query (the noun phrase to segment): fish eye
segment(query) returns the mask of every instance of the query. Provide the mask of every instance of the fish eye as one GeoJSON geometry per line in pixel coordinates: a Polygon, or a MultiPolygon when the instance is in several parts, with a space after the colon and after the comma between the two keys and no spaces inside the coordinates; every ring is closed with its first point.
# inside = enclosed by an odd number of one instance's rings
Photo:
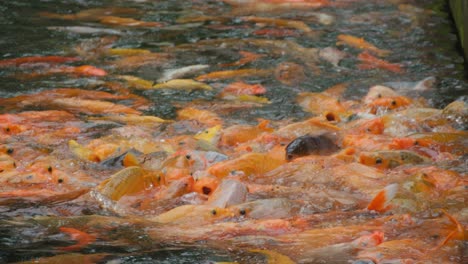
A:
{"type": "Polygon", "coordinates": [[[47,169],[49,173],[51,173],[53,169],[51,166],[47,166],[49,167],[47,169]]]}
{"type": "Polygon", "coordinates": [[[377,158],[375,161],[376,164],[382,164],[383,160],[381,158],[377,158]]]}
{"type": "Polygon", "coordinates": [[[13,148],[8,148],[6,152],[8,154],[12,154],[14,152],[13,148]]]}
{"type": "Polygon", "coordinates": [[[217,213],[216,209],[212,209],[214,210],[211,210],[211,213],[214,217],[217,213]]]}
{"type": "Polygon", "coordinates": [[[240,209],[239,211],[240,215],[246,215],[246,210],[244,209],[240,209]]]}
{"type": "Polygon", "coordinates": [[[391,103],[392,106],[396,106],[397,104],[397,103],[394,99],[391,103]]]}
{"type": "Polygon", "coordinates": [[[8,127],[6,127],[5,130],[6,132],[10,132],[10,128],[8,127]]]}
{"type": "Polygon", "coordinates": [[[383,96],[381,94],[377,94],[377,98],[381,98],[383,96]]]}
{"type": "Polygon", "coordinates": [[[64,180],[60,178],[58,179],[58,183],[63,183],[64,180]]]}
{"type": "Polygon", "coordinates": [[[184,157],[188,160],[192,159],[191,158],[191,155],[187,155],[184,157]]]}

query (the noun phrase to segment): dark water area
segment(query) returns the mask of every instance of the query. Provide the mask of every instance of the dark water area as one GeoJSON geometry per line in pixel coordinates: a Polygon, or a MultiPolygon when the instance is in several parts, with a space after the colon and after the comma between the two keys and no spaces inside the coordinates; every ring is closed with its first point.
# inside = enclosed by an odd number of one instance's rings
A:
{"type": "MultiPolygon", "coordinates": [[[[295,10],[261,11],[242,6],[235,9],[228,1],[177,0],[161,1],[13,0],[0,0],[0,99],[23,95],[36,94],[58,88],[77,88],[90,91],[100,91],[124,95],[132,94],[149,101],[141,109],[141,114],[173,120],[177,119],[177,111],[189,106],[211,109],[220,115],[226,125],[256,125],[259,118],[281,123],[299,121],[315,116],[302,108],[297,101],[298,93],[320,92],[344,82],[348,86],[342,97],[348,100],[360,100],[372,86],[398,82],[417,82],[429,77],[435,77],[435,83],[417,95],[427,100],[427,107],[442,109],[455,100],[467,101],[468,75],[446,0],[372,0],[368,1],[338,0],[336,6],[295,10]],[[186,73],[182,78],[189,79],[215,71],[243,69],[266,69],[268,74],[249,74],[244,77],[201,80],[214,89],[137,89],[121,76],[134,76],[157,84],[168,71],[192,65],[204,65],[203,69],[186,73]],[[65,75],[50,64],[2,66],[4,60],[30,56],[51,56],[80,57],[79,61],[66,62],[66,66],[92,65],[107,72],[107,76],[65,75]],[[381,68],[360,69],[358,56],[363,50],[346,44],[337,45],[338,36],[344,34],[360,37],[379,48],[391,52],[380,59],[399,65],[403,70],[399,72],[381,68]],[[221,100],[219,94],[226,85],[238,80],[267,87],[266,94],[238,101],[221,100]],[[311,32],[292,27],[242,20],[247,16],[303,21],[311,32]],[[317,54],[329,46],[345,54],[335,65],[317,54]],[[161,25],[130,25],[125,22],[103,22],[103,16],[132,18],[140,22],[157,22],[161,25]],[[163,56],[145,63],[143,56],[135,60],[124,60],[132,51],[137,52],[144,50],[163,56]],[[286,80],[280,78],[278,73],[280,65],[287,62],[300,66],[286,73],[286,80]],[[249,52],[261,55],[258,59],[235,65],[242,57],[241,52],[249,52]],[[124,55],[112,54],[111,49],[125,49],[124,55]]],[[[234,240],[229,232],[224,236],[220,230],[213,231],[220,239],[175,239],[179,233],[164,235],[164,226],[158,224],[155,230],[142,219],[150,216],[125,209],[123,214],[88,191],[85,195],[44,202],[0,197],[0,263],[33,262],[39,258],[54,257],[38,263],[247,263],[291,263],[251,248],[273,249],[294,238],[274,239],[268,235],[260,235],[253,243],[250,235],[234,240]],[[83,228],[100,235],[89,246],[75,250],[61,250],[76,243],[65,232],[59,232],[60,226],[83,228]],[[103,220],[92,216],[110,217],[103,220]]],[[[75,125],[85,132],[52,140],[47,143],[28,141],[33,132],[14,138],[0,135],[0,151],[8,153],[10,146],[15,146],[15,159],[24,161],[17,167],[23,169],[31,164],[50,154],[53,160],[63,158],[64,163],[50,161],[59,168],[65,168],[78,177],[80,172],[91,175],[94,181],[79,184],[89,189],[98,186],[101,181],[119,170],[94,162],[72,161],[67,140],[88,141],[110,135],[109,131],[123,127],[119,122],[94,122],[92,118],[101,118],[100,114],[78,113],[64,125],[47,123],[41,126],[58,130],[75,125]]],[[[206,126],[198,125],[182,130],[186,123],[164,123],[151,131],[151,136],[183,135],[203,130],[206,126]]],[[[0,106],[0,114],[16,114],[24,111],[49,109],[45,103],[29,104],[34,96],[18,103],[0,106]]],[[[336,258],[325,258],[322,251],[316,259],[305,254],[297,263],[353,263],[350,254],[336,254],[336,258]]],[[[126,106],[132,105],[134,97],[108,99],[126,106]]],[[[428,219],[441,212],[417,212],[420,219],[428,219]]],[[[8,160],[0,156],[0,178],[3,172],[8,160]]],[[[455,163],[456,171],[466,172],[466,164],[455,163]]],[[[331,255],[345,250],[328,248],[331,255]]],[[[463,261],[454,253],[452,263],[463,261]]],[[[456,253],[463,244],[447,250],[456,253]]],[[[289,244],[285,252],[295,252],[289,244]]]]}

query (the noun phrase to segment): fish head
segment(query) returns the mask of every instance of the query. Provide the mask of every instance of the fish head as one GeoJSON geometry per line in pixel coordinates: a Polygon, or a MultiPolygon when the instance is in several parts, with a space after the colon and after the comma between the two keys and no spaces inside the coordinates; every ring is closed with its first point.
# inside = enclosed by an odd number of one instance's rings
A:
{"type": "Polygon", "coordinates": [[[368,166],[372,166],[381,169],[386,169],[391,167],[391,163],[390,159],[385,158],[385,156],[378,154],[380,153],[374,152],[361,152],[360,156],[359,157],[359,161],[360,163],[368,166]]]}
{"type": "Polygon", "coordinates": [[[218,125],[211,127],[200,132],[195,135],[194,138],[199,141],[212,145],[216,145],[219,140],[220,139],[222,126],[221,125],[218,125]]]}

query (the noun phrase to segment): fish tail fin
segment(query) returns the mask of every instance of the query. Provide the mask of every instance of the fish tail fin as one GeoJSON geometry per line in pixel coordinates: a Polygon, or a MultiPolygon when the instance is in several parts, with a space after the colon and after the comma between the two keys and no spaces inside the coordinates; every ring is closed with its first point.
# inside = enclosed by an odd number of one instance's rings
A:
{"type": "Polygon", "coordinates": [[[379,212],[384,212],[389,209],[387,205],[395,196],[397,192],[398,188],[398,184],[390,184],[378,193],[368,205],[367,208],[369,210],[373,210],[379,212]]]}
{"type": "Polygon", "coordinates": [[[441,210],[449,219],[455,226],[456,224],[456,229],[450,232],[442,242],[431,250],[435,250],[439,249],[445,245],[450,240],[454,238],[458,238],[462,240],[465,240],[465,231],[463,227],[458,220],[448,213],[446,210],[442,209],[441,210]]]}
{"type": "Polygon", "coordinates": [[[97,238],[93,235],[89,234],[74,228],[64,227],[60,227],[59,230],[64,233],[70,235],[72,239],[77,241],[77,243],[73,245],[65,247],[59,247],[58,249],[65,251],[72,251],[79,250],[85,247],[89,244],[93,243],[96,239],[97,238]]]}

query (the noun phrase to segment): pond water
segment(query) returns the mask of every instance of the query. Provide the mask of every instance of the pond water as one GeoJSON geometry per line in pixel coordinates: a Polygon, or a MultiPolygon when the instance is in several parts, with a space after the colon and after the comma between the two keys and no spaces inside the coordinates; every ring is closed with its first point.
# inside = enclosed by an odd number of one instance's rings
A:
{"type": "MultiPolygon", "coordinates": [[[[466,133],[466,97],[468,90],[467,73],[446,1],[430,0],[242,1],[169,0],[163,1],[11,0],[0,4],[0,178],[0,262],[42,261],[48,263],[207,263],[226,262],[249,263],[338,263],[382,263],[387,259],[371,258],[373,247],[356,246],[358,238],[385,235],[386,241],[410,241],[418,252],[403,252],[400,257],[424,262],[425,255],[434,253],[435,261],[461,263],[462,245],[459,233],[449,235],[457,221],[466,226],[468,217],[459,194],[466,190],[466,133]],[[385,175],[375,188],[345,181],[327,182],[304,183],[292,170],[276,175],[265,169],[250,174],[234,165],[228,175],[248,186],[249,193],[242,203],[280,197],[287,200],[288,206],[273,203],[266,206],[280,215],[261,218],[226,214],[224,218],[206,221],[206,214],[223,214],[210,207],[202,208],[203,213],[181,212],[193,216],[193,221],[168,222],[154,217],[181,205],[219,205],[212,196],[214,190],[194,192],[177,190],[165,199],[159,198],[177,187],[170,182],[187,179],[169,175],[169,163],[191,179],[183,186],[196,186],[215,161],[203,159],[203,167],[194,157],[212,151],[213,159],[236,159],[248,152],[270,153],[277,142],[283,151],[288,142],[305,134],[300,127],[283,138],[267,140],[265,135],[277,136],[281,128],[321,115],[316,106],[304,107],[298,94],[306,98],[339,84],[347,88],[330,93],[346,110],[335,112],[331,123],[353,134],[346,124],[367,115],[393,118],[389,109],[365,108],[361,100],[373,85],[389,85],[419,108],[442,109],[456,100],[465,102],[461,117],[449,124],[437,121],[419,126],[415,113],[412,125],[387,128],[383,142],[415,133],[449,133],[456,134],[438,142],[443,145],[420,153],[435,164],[431,168],[412,164],[374,172],[385,175]],[[213,145],[212,136],[202,145],[197,133],[222,124],[222,132],[241,130],[248,126],[265,130],[244,133],[259,133],[260,145],[213,145]],[[395,182],[407,188],[397,194],[399,209],[385,210],[385,218],[363,210],[378,190],[395,182]],[[432,183],[430,194],[408,188],[417,185],[414,174],[438,169],[450,171],[444,183],[432,183]],[[128,166],[143,168],[147,176],[141,184],[127,178],[109,188],[107,179],[128,166]],[[180,111],[190,107],[210,111],[216,117],[188,112],[184,118],[180,111]],[[177,158],[181,153],[195,161],[185,168],[177,158]],[[76,239],[85,239],[82,231],[93,237],[82,246],[73,248],[76,239]],[[163,123],[152,119],[138,119],[134,116],[149,116],[176,121],[163,123]],[[154,182],[156,172],[164,174],[166,183],[154,182]],[[303,188],[270,192],[265,188],[303,188]],[[169,85],[172,79],[183,79],[186,83],[169,85]],[[410,220],[424,227],[412,230],[410,220]],[[424,232],[434,232],[433,238],[423,237],[424,232]],[[146,186],[130,190],[133,183],[146,186]],[[429,246],[436,248],[430,253],[422,250],[429,246]],[[410,200],[409,189],[418,193],[410,200]],[[226,89],[237,82],[241,88],[226,89]],[[263,226],[262,232],[248,225],[263,226]],[[439,245],[447,235],[449,242],[439,245]]],[[[313,166],[305,171],[331,166],[326,176],[336,167],[349,165],[348,160],[339,159],[319,168],[313,166]]],[[[361,153],[382,150],[377,143],[374,149],[358,148],[352,159],[357,162],[361,153]]],[[[324,125],[323,129],[342,140],[345,135],[324,125]]],[[[328,96],[314,102],[327,112],[328,96]]],[[[277,161],[254,161],[271,164],[277,161]]]]}

